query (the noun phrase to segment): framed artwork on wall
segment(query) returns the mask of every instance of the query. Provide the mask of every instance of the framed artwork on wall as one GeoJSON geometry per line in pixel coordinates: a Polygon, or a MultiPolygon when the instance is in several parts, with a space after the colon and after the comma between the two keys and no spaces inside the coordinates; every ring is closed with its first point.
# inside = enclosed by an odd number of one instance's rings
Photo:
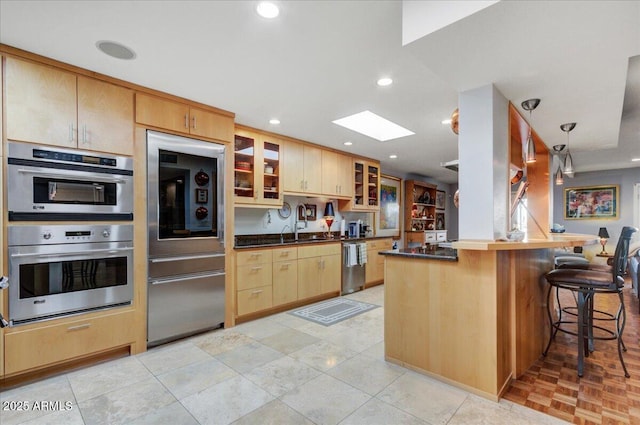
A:
{"type": "Polygon", "coordinates": [[[390,236],[394,238],[400,238],[401,226],[400,213],[402,196],[401,194],[402,180],[396,177],[382,174],[380,184],[380,212],[375,214],[376,232],[376,236],[390,236]]]}
{"type": "Polygon", "coordinates": [[[437,209],[444,210],[446,207],[446,191],[436,190],[435,208],[437,209]]]}
{"type": "Polygon", "coordinates": [[[446,229],[445,218],[445,214],[441,212],[437,212],[436,215],[436,225],[435,223],[436,230],[444,230],[446,229]]]}
{"type": "Polygon", "coordinates": [[[306,218],[305,218],[300,208],[298,211],[298,220],[300,220],[315,221],[317,216],[317,206],[313,204],[305,204],[306,216],[306,218]]]}
{"type": "Polygon", "coordinates": [[[591,186],[568,188],[564,189],[564,208],[565,212],[564,219],[618,219],[619,197],[619,185],[611,185],[609,186],[591,186]]]}

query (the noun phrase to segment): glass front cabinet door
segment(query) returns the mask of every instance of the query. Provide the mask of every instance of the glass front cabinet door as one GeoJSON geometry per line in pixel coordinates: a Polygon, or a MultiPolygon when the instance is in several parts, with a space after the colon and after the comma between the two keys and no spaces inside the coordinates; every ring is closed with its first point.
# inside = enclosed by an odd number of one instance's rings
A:
{"type": "Polygon", "coordinates": [[[283,200],[281,186],[281,176],[282,146],[280,141],[259,133],[245,130],[237,130],[235,135],[234,154],[234,203],[238,206],[248,205],[282,206],[283,200]]]}

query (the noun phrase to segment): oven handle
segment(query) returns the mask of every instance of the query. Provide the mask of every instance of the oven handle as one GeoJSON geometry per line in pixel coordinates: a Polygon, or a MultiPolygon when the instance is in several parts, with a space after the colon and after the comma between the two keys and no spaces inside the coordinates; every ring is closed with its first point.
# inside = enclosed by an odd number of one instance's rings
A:
{"type": "MultiPolygon", "coordinates": [[[[22,169],[18,169],[19,173],[39,175],[43,177],[55,178],[62,177],[70,177],[70,175],[65,173],[57,173],[47,172],[35,170],[22,169]]],[[[120,184],[126,184],[126,181],[122,179],[104,177],[103,175],[92,173],[84,173],[83,175],[87,174],[91,174],[92,178],[98,181],[120,184]]]]}
{"type": "Polygon", "coordinates": [[[188,276],[175,278],[161,279],[156,279],[149,282],[153,285],[158,285],[162,284],[173,283],[187,280],[191,280],[203,278],[215,277],[219,276],[223,276],[226,274],[223,270],[222,272],[218,272],[202,274],[188,276]]]}
{"type": "Polygon", "coordinates": [[[51,253],[23,253],[11,254],[11,258],[28,257],[68,257],[72,256],[83,255],[94,256],[94,254],[107,253],[114,253],[126,251],[133,251],[133,248],[126,248],[98,249],[80,251],[78,252],[51,253]]]}
{"type": "Polygon", "coordinates": [[[223,253],[221,254],[205,254],[201,255],[183,256],[178,257],[160,258],[149,259],[149,263],[160,263],[178,261],[192,260],[214,258],[223,257],[226,255],[223,253]]]}

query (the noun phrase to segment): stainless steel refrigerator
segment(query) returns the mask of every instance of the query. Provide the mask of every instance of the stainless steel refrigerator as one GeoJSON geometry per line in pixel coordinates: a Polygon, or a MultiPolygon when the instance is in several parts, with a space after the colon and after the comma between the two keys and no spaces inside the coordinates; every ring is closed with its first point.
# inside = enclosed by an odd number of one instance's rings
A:
{"type": "Polygon", "coordinates": [[[225,311],[224,186],[224,145],[211,143],[147,130],[147,157],[148,175],[147,192],[148,214],[148,327],[147,340],[148,346],[153,346],[206,330],[223,326],[225,311]]]}

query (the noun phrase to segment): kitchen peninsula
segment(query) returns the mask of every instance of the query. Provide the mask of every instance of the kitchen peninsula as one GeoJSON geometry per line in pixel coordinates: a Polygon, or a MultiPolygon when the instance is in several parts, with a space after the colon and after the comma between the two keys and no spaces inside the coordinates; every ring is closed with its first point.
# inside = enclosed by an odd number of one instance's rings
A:
{"type": "Polygon", "coordinates": [[[553,268],[553,250],[560,247],[579,246],[596,243],[596,237],[588,235],[554,235],[547,239],[531,239],[520,242],[465,240],[452,243],[454,250],[447,255],[441,250],[407,250],[381,252],[385,257],[385,359],[426,374],[492,400],[498,400],[512,379],[522,374],[541,354],[548,337],[544,303],[545,285],[543,274],[553,268]]]}

